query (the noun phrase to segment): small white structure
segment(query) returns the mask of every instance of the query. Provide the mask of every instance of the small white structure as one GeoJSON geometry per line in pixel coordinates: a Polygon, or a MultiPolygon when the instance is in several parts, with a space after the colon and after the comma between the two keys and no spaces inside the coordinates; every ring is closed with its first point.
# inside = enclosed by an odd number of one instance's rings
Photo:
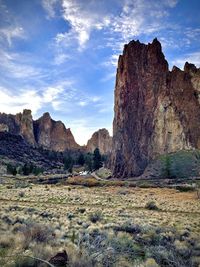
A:
{"type": "Polygon", "coordinates": [[[0,123],[0,132],[8,132],[9,130],[9,129],[8,125],[2,123],[1,125],[0,123]]]}
{"type": "Polygon", "coordinates": [[[78,173],[80,174],[78,175],[83,176],[88,175],[88,171],[82,171],[78,173]]]}

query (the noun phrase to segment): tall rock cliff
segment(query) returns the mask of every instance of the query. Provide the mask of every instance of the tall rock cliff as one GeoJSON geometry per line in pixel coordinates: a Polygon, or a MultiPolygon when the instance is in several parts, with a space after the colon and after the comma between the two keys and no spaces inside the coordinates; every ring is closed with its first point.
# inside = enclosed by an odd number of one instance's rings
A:
{"type": "Polygon", "coordinates": [[[142,174],[150,161],[159,155],[176,151],[196,148],[200,148],[200,69],[198,69],[192,64],[186,63],[183,71],[176,67],[169,71],[168,64],[162,52],[161,44],[155,38],[152,43],[147,45],[143,44],[138,41],[132,41],[124,47],[123,55],[119,57],[116,80],[115,95],[115,106],[114,110],[115,114],[113,124],[113,142],[111,162],[112,166],[113,176],[118,177],[123,177],[138,176],[142,174]]]}
{"type": "Polygon", "coordinates": [[[36,144],[34,134],[33,124],[33,120],[31,110],[29,110],[25,109],[24,111],[23,109],[23,113],[20,113],[16,114],[15,119],[20,128],[19,134],[21,134],[27,142],[35,146],[36,144]]]}
{"type": "Polygon", "coordinates": [[[64,151],[68,149],[77,149],[80,147],[79,146],[75,141],[70,129],[66,129],[65,125],[60,121],[55,121],[51,118],[49,113],[47,112],[48,113],[44,113],[42,117],[35,121],[34,122],[34,130],[36,141],[38,145],[44,147],[44,148],[56,151],[64,151]]]}
{"type": "Polygon", "coordinates": [[[105,155],[110,153],[112,148],[112,138],[109,134],[108,130],[104,128],[102,129],[100,129],[93,134],[91,138],[91,139],[88,140],[86,148],[87,151],[93,153],[95,149],[95,148],[99,148],[100,152],[100,153],[105,155]]]}

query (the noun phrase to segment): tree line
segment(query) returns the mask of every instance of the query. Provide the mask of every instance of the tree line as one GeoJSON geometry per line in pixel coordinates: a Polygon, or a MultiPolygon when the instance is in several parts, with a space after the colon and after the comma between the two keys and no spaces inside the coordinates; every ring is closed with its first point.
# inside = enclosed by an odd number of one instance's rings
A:
{"type": "Polygon", "coordinates": [[[36,166],[31,163],[25,163],[25,164],[21,166],[17,166],[13,165],[10,163],[8,163],[7,166],[7,173],[10,174],[14,175],[15,177],[18,174],[24,175],[35,174],[33,175],[38,175],[44,171],[43,168],[36,166]]]}
{"type": "MultiPolygon", "coordinates": [[[[63,153],[59,152],[51,151],[42,151],[45,156],[49,159],[53,161],[58,161],[64,164],[64,170],[66,170],[71,173],[73,172],[73,167],[78,165],[79,166],[83,166],[85,170],[90,171],[94,171],[102,167],[103,165],[107,160],[107,156],[101,154],[98,148],[96,148],[93,153],[85,153],[80,151],[76,152],[72,151],[67,151],[63,153]]],[[[26,175],[32,174],[37,175],[44,172],[44,168],[37,166],[32,163],[26,163],[22,165],[19,166],[9,163],[7,165],[7,172],[8,174],[17,175],[17,174],[26,175]]]]}
{"type": "Polygon", "coordinates": [[[73,156],[69,154],[64,158],[64,169],[67,170],[72,173],[73,167],[75,165],[84,166],[86,171],[93,171],[98,169],[102,167],[104,162],[108,161],[107,160],[107,158],[105,155],[101,155],[101,154],[98,148],[96,148],[93,153],[80,153],[78,157],[77,158],[73,158],[73,156]]]}

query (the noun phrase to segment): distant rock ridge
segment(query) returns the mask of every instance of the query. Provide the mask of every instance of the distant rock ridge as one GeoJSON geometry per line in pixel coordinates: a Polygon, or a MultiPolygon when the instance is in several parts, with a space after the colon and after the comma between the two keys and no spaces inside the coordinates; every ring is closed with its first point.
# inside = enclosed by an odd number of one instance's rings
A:
{"type": "Polygon", "coordinates": [[[147,45],[135,40],[124,46],[123,55],[119,56],[116,80],[113,131],[113,144],[112,149],[111,164],[114,177],[125,177],[138,176],[142,174],[150,161],[160,155],[181,150],[196,149],[200,149],[200,69],[196,68],[194,64],[190,64],[186,62],[183,71],[176,67],[169,71],[168,64],[164,56],[160,42],[155,38],[152,43],[147,45]]]}
{"type": "Polygon", "coordinates": [[[53,120],[48,112],[44,113],[39,119],[33,121],[31,110],[26,109],[21,113],[14,115],[10,114],[0,113],[0,132],[8,132],[15,135],[21,135],[26,141],[28,143],[34,147],[42,147],[45,149],[62,152],[68,150],[78,150],[80,149],[84,151],[93,152],[96,147],[98,147],[102,154],[106,154],[110,153],[112,145],[112,139],[106,129],[101,129],[93,134],[91,139],[88,142],[88,146],[81,146],[77,144],[71,131],[70,128],[66,128],[64,124],[60,121],[53,120]]]}
{"type": "Polygon", "coordinates": [[[93,134],[92,136],[88,141],[86,146],[86,150],[89,152],[93,153],[95,149],[95,148],[99,148],[100,152],[100,153],[105,155],[110,153],[112,148],[112,138],[109,133],[107,129],[103,128],[104,129],[100,129],[94,133],[93,134]]]}
{"type": "Polygon", "coordinates": [[[16,135],[20,135],[30,144],[35,147],[40,146],[46,149],[57,151],[64,151],[68,149],[79,149],[80,147],[75,141],[70,129],[66,129],[65,125],[60,121],[55,121],[51,118],[49,113],[44,113],[42,117],[35,121],[33,120],[31,110],[24,109],[22,113],[19,113],[15,115],[0,113],[0,131],[6,130],[6,131],[16,135]]]}
{"type": "Polygon", "coordinates": [[[38,145],[43,147],[47,149],[50,149],[56,151],[64,151],[68,149],[79,149],[80,147],[75,141],[73,134],[72,134],[70,128],[66,129],[65,125],[60,121],[55,121],[51,118],[49,113],[47,112],[48,113],[44,113],[42,117],[35,121],[34,122],[34,128],[35,138],[38,145]]]}

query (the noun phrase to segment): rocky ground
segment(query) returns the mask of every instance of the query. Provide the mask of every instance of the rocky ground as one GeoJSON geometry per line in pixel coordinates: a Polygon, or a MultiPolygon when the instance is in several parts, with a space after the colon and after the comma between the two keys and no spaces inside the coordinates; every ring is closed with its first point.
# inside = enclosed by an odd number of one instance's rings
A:
{"type": "Polygon", "coordinates": [[[7,178],[1,178],[0,193],[0,216],[1,220],[0,229],[0,266],[49,266],[29,257],[36,257],[48,261],[61,250],[66,249],[68,256],[68,266],[198,266],[200,262],[200,202],[195,191],[181,192],[174,189],[160,188],[136,188],[124,186],[97,186],[90,187],[58,184],[54,185],[43,185],[28,183],[26,178],[20,179],[7,178]]]}

